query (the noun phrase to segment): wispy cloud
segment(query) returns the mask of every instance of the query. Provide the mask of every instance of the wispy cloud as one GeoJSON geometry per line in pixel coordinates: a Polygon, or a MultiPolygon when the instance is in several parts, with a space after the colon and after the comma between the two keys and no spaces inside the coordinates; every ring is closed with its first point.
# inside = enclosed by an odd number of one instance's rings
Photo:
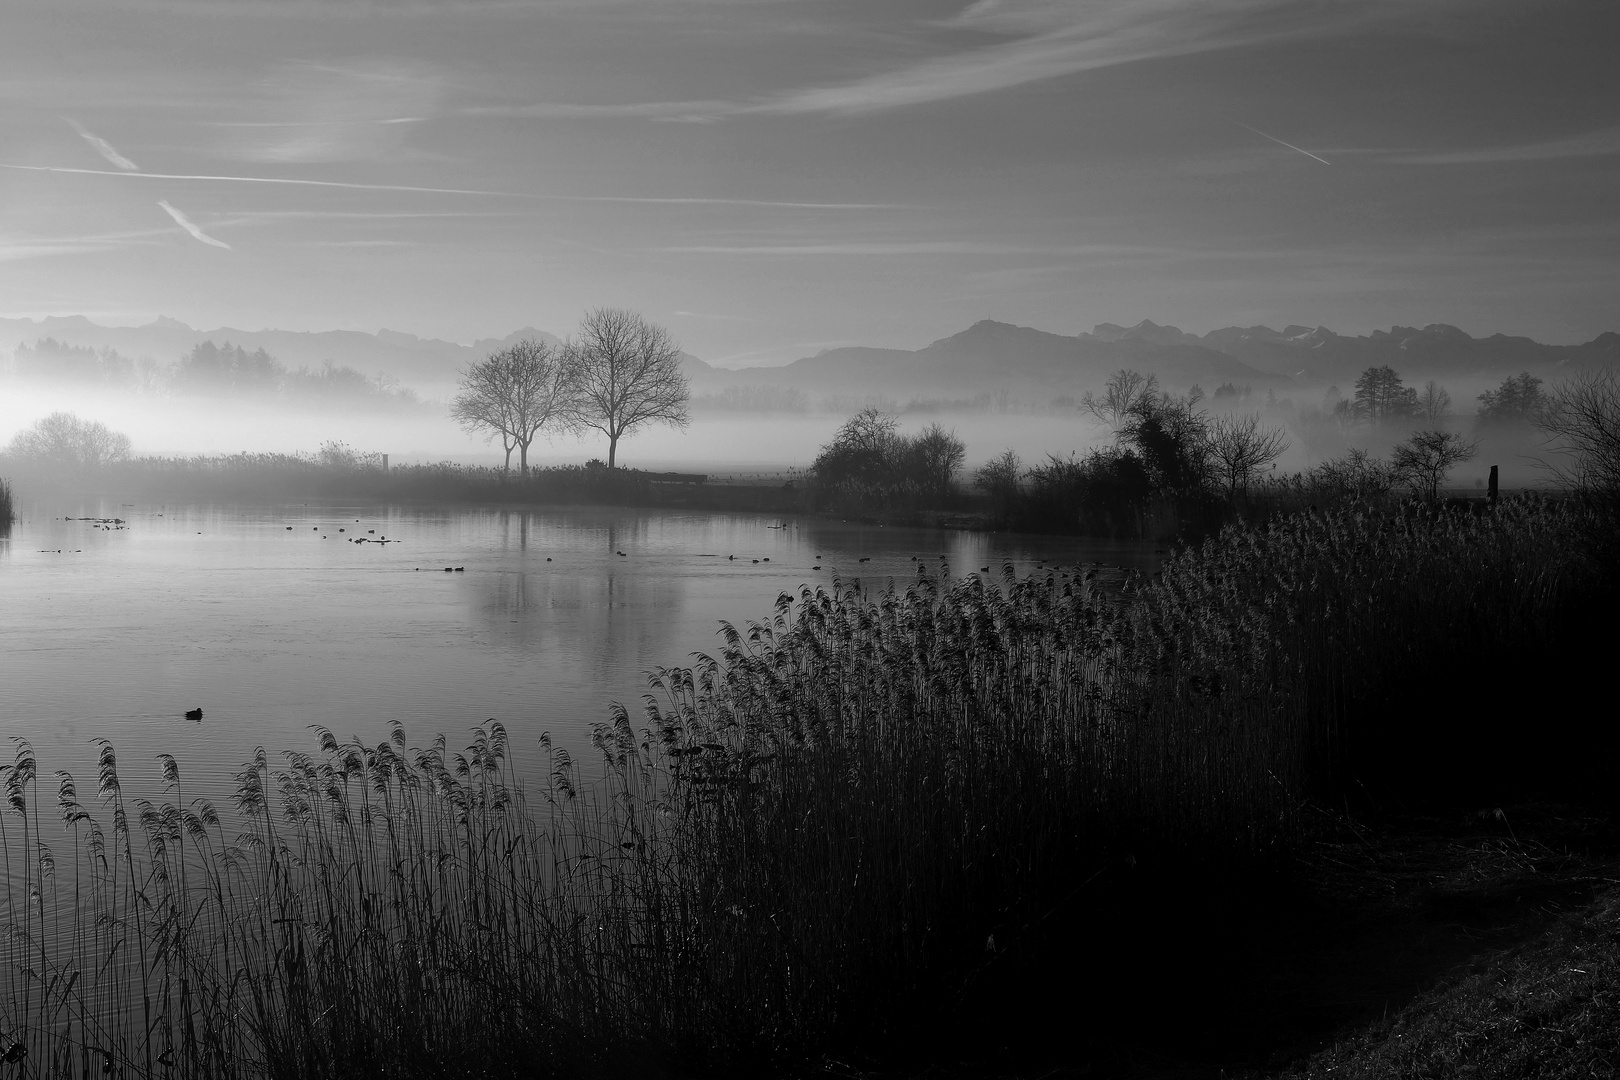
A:
{"type": "Polygon", "coordinates": [[[732,314],[706,313],[682,310],[676,310],[671,313],[677,317],[708,321],[729,322],[757,322],[758,320],[752,317],[732,314]]]}
{"type": "Polygon", "coordinates": [[[148,229],[63,237],[57,236],[9,238],[0,237],[0,262],[7,262],[65,255],[107,252],[147,242],[153,237],[168,234],[168,229],[148,229]]]}
{"type": "Polygon", "coordinates": [[[1279,0],[983,0],[969,5],[956,18],[925,26],[937,38],[941,29],[994,34],[1010,39],[956,50],[840,84],[797,89],[747,101],[650,102],[602,105],[543,103],[476,110],[488,114],[553,118],[631,117],[693,121],[745,115],[858,115],[988,93],[1107,67],[1239,47],[1264,42],[1323,35],[1456,5],[1457,0],[1365,0],[1326,7],[1279,0]]]}
{"type": "Polygon", "coordinates": [[[65,121],[106,160],[122,171],[139,171],[139,166],[119,152],[106,140],[90,132],[72,118],[63,117],[65,121]]]}
{"type": "Polygon", "coordinates": [[[165,200],[159,200],[158,204],[183,230],[202,243],[231,251],[230,245],[208,235],[182,212],[165,200]]]}
{"type": "Polygon", "coordinates": [[[285,64],[255,86],[246,118],[211,125],[224,133],[223,153],[240,160],[289,163],[317,163],[376,159],[401,146],[409,128],[436,113],[443,80],[437,73],[399,62],[376,60],[336,66],[307,63],[285,64]]]}
{"type": "Polygon", "coordinates": [[[335,248],[398,248],[419,246],[415,241],[380,239],[357,239],[355,240],[319,240],[311,242],[309,246],[335,248]]]}
{"type": "Polygon", "coordinates": [[[130,179],[151,180],[240,183],[318,187],[339,189],[521,198],[541,198],[545,196],[480,189],[463,189],[405,185],[392,185],[291,178],[197,174],[163,174],[147,172],[121,172],[81,168],[0,163],[0,168],[51,173],[86,175],[116,176],[130,179]]]}
{"type": "Polygon", "coordinates": [[[118,245],[100,242],[76,241],[15,242],[0,240],[0,263],[19,261],[37,258],[107,251],[113,249],[118,245]]]}
{"type": "Polygon", "coordinates": [[[1039,245],[952,241],[902,241],[898,242],[837,242],[805,244],[723,245],[672,246],[655,249],[664,253],[740,256],[916,256],[949,255],[1023,256],[1042,255],[1057,257],[1133,257],[1159,254],[1162,249],[1147,246],[1115,244],[1039,245]]]}
{"type": "Polygon", "coordinates": [[[852,203],[788,201],[722,197],[596,196],[536,192],[526,192],[331,181],[297,178],[194,174],[165,174],[146,172],[126,172],[69,167],[0,163],[1,169],[80,175],[114,176],[129,179],[286,185],[369,191],[499,197],[532,200],[615,204],[719,206],[753,207],[779,209],[844,210],[894,209],[903,204],[883,203],[852,203]]]}
{"type": "Polygon", "coordinates": [[[1612,127],[1561,139],[1504,146],[1445,151],[1405,153],[1390,159],[1399,164],[1426,165],[1466,165],[1567,159],[1610,155],[1620,153],[1620,127],[1612,127]]]}
{"type": "Polygon", "coordinates": [[[710,121],[749,110],[745,104],[714,100],[665,102],[639,102],[615,104],[580,104],[557,102],[544,102],[512,106],[474,106],[461,109],[462,115],[542,119],[599,119],[630,118],[698,122],[710,121]]]}
{"type": "Polygon", "coordinates": [[[1285,141],[1260,130],[1249,125],[1234,121],[1240,127],[1273,142],[1304,155],[1325,165],[1331,165],[1331,162],[1317,154],[1285,141]]]}

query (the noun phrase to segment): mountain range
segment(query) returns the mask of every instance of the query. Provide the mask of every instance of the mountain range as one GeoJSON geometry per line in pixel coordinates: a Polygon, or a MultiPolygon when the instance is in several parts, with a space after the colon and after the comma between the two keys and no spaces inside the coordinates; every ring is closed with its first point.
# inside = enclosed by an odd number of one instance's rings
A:
{"type": "Polygon", "coordinates": [[[1367,367],[1391,365],[1410,383],[1425,379],[1494,380],[1526,370],[1545,378],[1576,369],[1620,363],[1620,334],[1609,332],[1581,345],[1555,346],[1501,334],[1478,339],[1453,326],[1397,327],[1363,336],[1344,336],[1322,327],[1229,327],[1198,336],[1145,320],[1129,328],[1105,322],[1089,333],[1067,336],[986,320],[915,351],[853,347],[834,349],[779,367],[717,372],[714,377],[731,383],[773,384],[815,391],[845,385],[900,396],[946,397],[1005,391],[1015,397],[1078,393],[1099,388],[1111,372],[1126,367],[1157,375],[1164,386],[1181,389],[1197,383],[1208,391],[1228,382],[1258,390],[1338,384],[1347,389],[1367,367]]]}
{"type": "MultiPolygon", "coordinates": [[[[1324,327],[1227,327],[1198,336],[1145,320],[1131,327],[1102,322],[1089,333],[1067,336],[987,319],[917,350],[850,347],[827,350],[780,367],[722,369],[682,354],[696,393],[721,391],[730,386],[776,386],[824,395],[889,395],[900,399],[973,397],[990,393],[1033,401],[1098,389],[1110,373],[1125,366],[1156,375],[1166,387],[1241,385],[1257,390],[1336,384],[1346,388],[1368,367],[1391,365],[1411,384],[1425,379],[1494,380],[1526,370],[1545,379],[1579,369],[1620,364],[1620,334],[1610,331],[1579,345],[1549,345],[1500,334],[1478,339],[1453,326],[1396,327],[1362,336],[1340,335],[1324,327]]],[[[0,319],[0,352],[44,338],[170,362],[205,340],[263,349],[286,365],[319,367],[325,360],[373,374],[383,372],[433,393],[453,387],[460,369],[521,338],[559,339],[532,327],[467,345],[397,332],[243,330],[225,327],[202,331],[164,316],[138,327],[104,327],[79,315],[41,319],[0,319]]]]}
{"type": "Polygon", "coordinates": [[[37,320],[0,318],[0,356],[19,345],[50,338],[67,345],[113,350],[130,359],[148,357],[167,363],[177,361],[202,341],[234,344],[250,351],[261,348],[286,366],[319,368],[326,360],[370,374],[387,373],[407,384],[429,387],[455,384],[459,370],[514,342],[531,337],[557,343],[559,338],[529,326],[499,339],[485,339],[466,345],[383,329],[374,334],[339,330],[315,332],[272,330],[248,331],[229,327],[201,330],[162,315],[149,324],[132,327],[106,327],[81,316],[56,316],[37,320]]]}

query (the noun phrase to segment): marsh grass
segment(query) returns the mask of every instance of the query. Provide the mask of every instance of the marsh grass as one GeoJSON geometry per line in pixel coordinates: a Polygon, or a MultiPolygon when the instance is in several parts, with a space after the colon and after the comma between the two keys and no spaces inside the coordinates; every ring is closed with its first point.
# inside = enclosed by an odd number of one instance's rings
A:
{"type": "MultiPolygon", "coordinates": [[[[103,745],[94,801],[58,773],[55,810],[42,806],[37,766],[25,742],[3,772],[10,808],[0,816],[9,895],[0,1053],[20,1043],[31,1075],[76,1075],[103,1067],[127,1076],[439,1076],[751,1071],[839,1046],[892,1051],[919,1034],[1022,1040],[1015,1016],[1056,1016],[1066,1033],[1106,1015],[1094,1010],[1165,923],[1131,911],[1129,880],[1150,870],[1182,906],[1200,906],[1220,867],[1258,867],[1294,848],[1309,804],[1414,779],[1398,762],[1447,745],[1469,726],[1412,711],[1413,688],[1458,655],[1510,652],[1554,640],[1571,604],[1613,585],[1577,542],[1593,512],[1571,503],[1507,499],[1489,516],[1415,508],[1295,515],[1261,529],[1230,528],[1119,594],[1084,567],[952,580],[946,570],[876,592],[851,581],[780,597],[770,620],[726,630],[719,653],[655,672],[641,718],[615,706],[585,766],[546,741],[547,772],[524,789],[510,774],[505,730],[493,720],[463,753],[410,748],[401,729],[375,746],[317,731],[317,748],[272,768],[262,751],[238,776],[235,804],[224,812],[186,795],[177,763],[160,758],[160,798],[126,797],[112,747],[103,745]]],[[[1486,747],[1511,761],[1517,746],[1486,747]]]]}

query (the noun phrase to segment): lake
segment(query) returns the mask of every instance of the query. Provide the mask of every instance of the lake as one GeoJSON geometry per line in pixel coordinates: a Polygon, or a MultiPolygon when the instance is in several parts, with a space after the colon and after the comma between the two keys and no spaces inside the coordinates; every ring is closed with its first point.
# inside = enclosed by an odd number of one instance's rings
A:
{"type": "Polygon", "coordinates": [[[1012,561],[1018,569],[1091,561],[1147,569],[1159,559],[1150,546],[1028,535],[879,527],[824,519],[664,512],[617,508],[551,508],[533,511],[312,504],[165,506],[86,503],[24,506],[9,539],[0,539],[0,731],[34,745],[42,779],[64,768],[93,790],[96,739],[114,743],[124,779],[156,779],[160,751],[176,756],[189,793],[226,803],[234,774],[259,745],[272,752],[314,749],[311,724],[373,744],[387,737],[391,719],[402,722],[413,745],[425,745],[439,731],[458,749],[476,724],[495,717],[507,725],[520,774],[533,775],[544,731],[588,763],[588,732],[617,699],[638,715],[650,668],[687,664],[695,651],[719,651],[718,623],[767,619],[780,592],[856,578],[869,587],[916,580],[918,558],[937,574],[942,553],[953,577],[1012,561]]]}

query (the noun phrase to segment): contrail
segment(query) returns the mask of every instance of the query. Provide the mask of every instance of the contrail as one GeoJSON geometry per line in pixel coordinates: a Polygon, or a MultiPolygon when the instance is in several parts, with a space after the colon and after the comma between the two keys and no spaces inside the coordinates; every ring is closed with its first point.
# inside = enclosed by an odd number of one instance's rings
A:
{"type": "Polygon", "coordinates": [[[139,166],[131,160],[120,153],[106,140],[90,132],[72,118],[62,117],[68,124],[105,159],[119,169],[132,172],[139,171],[139,166]]]}
{"type": "Polygon", "coordinates": [[[479,196],[552,201],[655,205],[720,205],[791,209],[859,210],[894,208],[897,204],[881,203],[818,203],[710,197],[663,197],[595,196],[377,184],[289,178],[188,174],[167,174],[102,170],[84,168],[0,163],[0,168],[16,170],[157,180],[244,183],[301,186],[373,191],[479,196]]]}
{"type": "Polygon", "coordinates": [[[516,193],[469,189],[456,189],[395,185],[388,185],[301,179],[213,175],[163,174],[144,172],[128,172],[69,167],[24,165],[0,163],[0,168],[31,171],[85,175],[115,176],[134,179],[185,181],[212,181],[304,186],[364,190],[534,198],[539,196],[516,193]]]}
{"type": "Polygon", "coordinates": [[[1233,121],[1237,125],[1278,144],[1296,151],[1325,165],[1331,165],[1331,163],[1318,155],[1275,137],[1241,122],[1233,121]]]}
{"type": "Polygon", "coordinates": [[[206,244],[231,251],[230,245],[209,236],[202,229],[189,219],[178,209],[165,200],[159,200],[158,205],[168,213],[175,223],[196,239],[206,244]]]}

